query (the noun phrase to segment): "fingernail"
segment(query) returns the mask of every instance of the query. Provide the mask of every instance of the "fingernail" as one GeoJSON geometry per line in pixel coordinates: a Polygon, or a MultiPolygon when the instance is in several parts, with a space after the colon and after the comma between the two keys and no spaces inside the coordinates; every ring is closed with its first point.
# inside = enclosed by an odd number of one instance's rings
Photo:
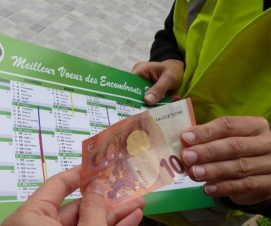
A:
{"type": "Polygon", "coordinates": [[[97,193],[103,196],[104,196],[105,192],[105,190],[103,185],[99,180],[95,180],[91,182],[88,186],[86,190],[87,191],[97,193]]]}
{"type": "Polygon", "coordinates": [[[193,151],[184,151],[183,154],[183,159],[186,164],[189,165],[195,162],[196,162],[197,158],[198,158],[197,154],[193,151]]]}
{"type": "Polygon", "coordinates": [[[182,98],[178,95],[172,95],[171,98],[173,102],[176,101],[180,100],[182,98]]]}
{"type": "Polygon", "coordinates": [[[182,134],[182,136],[183,140],[190,144],[193,144],[195,142],[196,138],[196,137],[195,133],[191,132],[186,132],[182,134]]]}
{"type": "Polygon", "coordinates": [[[150,93],[151,94],[147,94],[145,97],[145,100],[149,103],[153,103],[151,104],[155,103],[156,99],[156,96],[155,95],[150,93]]]}
{"type": "Polygon", "coordinates": [[[205,174],[205,172],[206,172],[204,168],[199,166],[193,166],[192,170],[195,178],[197,179],[201,179],[205,174]]]}
{"type": "Polygon", "coordinates": [[[206,185],[204,188],[204,189],[207,194],[214,193],[218,190],[217,186],[215,185],[206,185]]]}

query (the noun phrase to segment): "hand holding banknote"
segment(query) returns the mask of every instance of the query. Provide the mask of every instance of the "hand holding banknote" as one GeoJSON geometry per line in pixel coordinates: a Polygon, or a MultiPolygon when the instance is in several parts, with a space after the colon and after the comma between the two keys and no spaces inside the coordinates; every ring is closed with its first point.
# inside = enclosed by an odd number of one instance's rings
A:
{"type": "MultiPolygon", "coordinates": [[[[187,172],[190,177],[199,182],[206,182],[204,189],[207,194],[216,197],[229,197],[231,201],[242,206],[233,206],[232,208],[236,208],[246,211],[253,211],[249,205],[258,204],[264,201],[271,199],[271,150],[270,146],[271,140],[271,135],[270,126],[267,120],[261,117],[249,116],[228,116],[213,120],[205,124],[192,127],[185,131],[182,137],[183,141],[187,144],[182,155],[183,160],[187,167],[187,172]]],[[[266,213],[270,213],[270,204],[263,204],[264,209],[266,209],[266,213]]],[[[262,208],[255,206],[256,212],[262,208]]]]}
{"type": "Polygon", "coordinates": [[[182,146],[180,140],[181,132],[186,128],[190,127],[194,122],[191,103],[188,99],[169,104],[146,111],[123,120],[100,133],[88,139],[83,142],[83,158],[81,176],[81,192],[84,192],[88,184],[95,179],[101,180],[104,185],[106,192],[106,197],[109,203],[114,206],[135,198],[174,182],[178,178],[182,177],[184,173],[184,168],[180,158],[182,146]]]}
{"type": "Polygon", "coordinates": [[[124,226],[128,225],[135,226],[139,224],[143,217],[142,210],[145,204],[143,199],[137,199],[133,201],[114,209],[109,209],[105,202],[103,185],[97,181],[93,181],[87,188],[82,198],[83,199],[76,200],[66,205],[61,206],[62,202],[67,195],[77,189],[79,185],[80,175],[79,177],[80,167],[75,167],[70,170],[60,173],[46,181],[29,199],[1,224],[3,226],[34,226],[38,225],[47,226],[111,226],[124,226]]]}

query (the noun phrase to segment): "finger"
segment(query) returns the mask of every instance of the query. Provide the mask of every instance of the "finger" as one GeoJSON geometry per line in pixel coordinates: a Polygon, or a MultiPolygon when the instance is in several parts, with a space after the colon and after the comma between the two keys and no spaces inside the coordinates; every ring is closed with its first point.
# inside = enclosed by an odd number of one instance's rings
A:
{"type": "MultiPolygon", "coordinates": [[[[137,64],[133,67],[132,72],[137,74],[141,76],[143,78],[151,81],[155,84],[159,79],[160,75],[162,72],[163,67],[161,62],[142,62],[137,64]]],[[[152,105],[158,102],[165,93],[162,89],[162,91],[158,90],[157,89],[155,85],[153,85],[146,93],[144,100],[147,104],[152,105]]]]}
{"type": "Polygon", "coordinates": [[[220,161],[235,159],[243,157],[247,157],[258,156],[266,154],[270,152],[270,148],[271,138],[270,136],[255,136],[253,137],[231,137],[223,139],[220,139],[213,141],[197,145],[184,149],[182,153],[182,158],[185,165],[190,166],[196,164],[201,164],[220,161]]]}
{"type": "Polygon", "coordinates": [[[95,180],[88,186],[83,195],[81,202],[79,213],[79,219],[78,226],[107,226],[107,207],[106,202],[104,196],[104,192],[105,194],[104,188],[101,182],[97,180],[95,180]]]}
{"type": "Polygon", "coordinates": [[[250,191],[252,192],[242,192],[237,194],[231,195],[229,196],[234,203],[241,205],[250,205],[257,204],[266,200],[271,199],[271,197],[269,191],[268,191],[261,193],[254,191],[250,191]],[[267,195],[268,194],[270,195],[267,195]]]}
{"type": "Polygon", "coordinates": [[[139,63],[138,63],[133,67],[132,72],[140,76],[145,79],[149,80],[153,82],[155,82],[157,81],[159,77],[160,71],[162,71],[162,64],[159,62],[141,62],[139,63]]]}
{"type": "Polygon", "coordinates": [[[254,175],[271,174],[271,161],[270,163],[271,155],[263,156],[243,158],[232,160],[212,163],[200,165],[195,165],[189,168],[188,173],[194,180],[199,181],[221,181],[227,179],[236,179],[254,175]]]}
{"type": "Polygon", "coordinates": [[[271,196],[271,189],[270,191],[271,183],[271,174],[267,175],[263,175],[248,177],[236,180],[228,180],[216,183],[208,183],[204,185],[204,191],[209,195],[214,197],[218,197],[231,196],[237,204],[254,204],[265,200],[271,196]]]}
{"type": "Polygon", "coordinates": [[[108,218],[108,224],[111,226],[115,225],[118,222],[133,212],[137,209],[143,209],[145,206],[145,200],[142,198],[137,198],[122,205],[110,211],[108,218]]]}
{"type": "Polygon", "coordinates": [[[172,102],[178,101],[181,100],[181,96],[177,95],[178,94],[173,94],[171,97],[172,102]]]}
{"type": "Polygon", "coordinates": [[[164,95],[170,90],[171,90],[173,86],[175,86],[176,81],[173,76],[172,76],[165,71],[166,72],[163,72],[155,84],[153,84],[153,86],[148,89],[144,98],[145,102],[151,105],[156,103],[161,100],[164,95]]]}
{"type": "Polygon", "coordinates": [[[141,72],[142,70],[145,71],[142,69],[142,65],[144,65],[148,63],[149,62],[140,62],[136,64],[135,64],[132,69],[131,72],[135,74],[139,75],[143,72],[141,72]]]}
{"type": "Polygon", "coordinates": [[[60,220],[62,224],[63,225],[68,226],[72,226],[77,225],[78,220],[79,216],[79,210],[81,199],[77,199],[61,207],[60,212],[59,210],[60,220]]]}
{"type": "Polygon", "coordinates": [[[192,127],[186,130],[182,135],[182,139],[186,145],[191,145],[198,144],[208,142],[217,139],[234,136],[254,136],[265,133],[266,134],[270,134],[270,129],[267,120],[261,117],[239,116],[226,116],[214,120],[208,123],[201,125],[192,127]]]}
{"type": "Polygon", "coordinates": [[[152,105],[158,102],[165,94],[171,87],[173,83],[170,76],[167,76],[167,74],[163,72],[163,64],[160,62],[143,62],[135,65],[133,69],[133,72],[148,80],[152,81],[154,84],[147,92],[144,98],[145,102],[150,105],[152,105]],[[169,77],[169,79],[164,78],[169,77]]]}
{"type": "Polygon", "coordinates": [[[33,202],[40,202],[38,201],[46,202],[52,204],[57,208],[59,206],[66,196],[70,194],[78,188],[80,183],[80,166],[78,166],[66,171],[62,172],[48,179],[29,199],[28,203],[30,204],[33,202]]]}
{"type": "Polygon", "coordinates": [[[133,226],[138,226],[141,221],[142,221],[143,217],[143,213],[141,209],[137,209],[134,211],[126,217],[119,222],[119,223],[115,225],[118,226],[128,226],[126,225],[133,226]]]}

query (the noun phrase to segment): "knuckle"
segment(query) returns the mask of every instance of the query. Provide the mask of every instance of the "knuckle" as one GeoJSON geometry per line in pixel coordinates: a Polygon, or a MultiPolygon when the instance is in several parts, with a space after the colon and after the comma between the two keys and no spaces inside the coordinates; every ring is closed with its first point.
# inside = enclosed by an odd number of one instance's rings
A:
{"type": "Polygon", "coordinates": [[[234,186],[232,182],[230,181],[222,183],[219,187],[219,191],[220,190],[222,194],[228,195],[233,193],[234,191],[234,186]]]}
{"type": "Polygon", "coordinates": [[[73,190],[73,186],[70,183],[66,182],[70,179],[66,177],[65,171],[63,172],[62,172],[58,175],[60,176],[56,175],[57,176],[53,179],[55,179],[53,182],[53,180],[50,182],[63,185],[65,187],[66,191],[68,194],[72,193],[74,189],[73,190]]]}
{"type": "Polygon", "coordinates": [[[52,208],[56,208],[56,206],[52,201],[48,200],[43,200],[41,201],[36,203],[30,207],[25,210],[28,210],[33,211],[38,214],[43,214],[49,216],[51,215],[50,209],[51,211],[52,208]]]}
{"type": "Polygon", "coordinates": [[[239,157],[243,155],[243,154],[246,150],[246,145],[245,141],[241,139],[236,137],[237,138],[232,138],[231,147],[235,152],[238,156],[236,157],[239,157]]]}
{"type": "Polygon", "coordinates": [[[94,209],[98,208],[100,209],[104,209],[105,207],[104,202],[99,199],[88,197],[82,200],[83,205],[82,203],[82,206],[85,208],[94,209]]]}
{"type": "Polygon", "coordinates": [[[165,74],[164,72],[164,75],[167,79],[169,84],[174,85],[177,81],[176,75],[175,77],[173,73],[166,72],[165,74]]]}
{"type": "Polygon", "coordinates": [[[235,128],[235,124],[233,118],[234,117],[228,116],[224,116],[221,118],[221,122],[224,127],[227,131],[230,131],[234,129],[235,128]]]}
{"type": "Polygon", "coordinates": [[[216,160],[216,154],[214,146],[210,141],[208,144],[207,142],[204,146],[205,156],[208,162],[212,162],[212,161],[216,160]]]}
{"type": "Polygon", "coordinates": [[[244,186],[245,190],[252,191],[256,190],[258,187],[257,183],[256,182],[253,178],[254,177],[249,177],[245,178],[244,182],[244,186]]]}
{"type": "Polygon", "coordinates": [[[213,172],[214,173],[212,178],[210,178],[216,180],[219,179],[219,180],[222,179],[224,177],[223,172],[220,167],[219,164],[215,164],[213,172]]]}
{"type": "Polygon", "coordinates": [[[237,168],[239,176],[241,177],[246,175],[248,174],[250,170],[249,163],[248,159],[244,158],[241,158],[237,160],[238,162],[237,168]]]}
{"type": "Polygon", "coordinates": [[[210,128],[207,126],[199,126],[197,130],[193,132],[197,133],[196,134],[197,139],[201,141],[204,141],[209,139],[212,135],[212,133],[211,128],[210,128]]]}

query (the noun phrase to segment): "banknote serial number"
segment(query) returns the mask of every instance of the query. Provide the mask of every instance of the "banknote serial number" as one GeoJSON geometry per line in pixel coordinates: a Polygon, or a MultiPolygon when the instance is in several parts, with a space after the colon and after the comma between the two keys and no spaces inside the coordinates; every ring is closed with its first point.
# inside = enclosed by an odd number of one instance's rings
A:
{"type": "Polygon", "coordinates": [[[177,110],[179,111],[168,113],[170,114],[163,115],[155,118],[156,122],[167,119],[175,117],[184,113],[183,112],[182,110],[177,110]]]}
{"type": "Polygon", "coordinates": [[[166,169],[170,176],[173,178],[175,177],[175,174],[173,173],[179,174],[183,174],[184,172],[184,166],[180,159],[176,156],[175,155],[171,155],[166,161],[166,159],[162,159],[160,162],[160,166],[166,169]]]}

